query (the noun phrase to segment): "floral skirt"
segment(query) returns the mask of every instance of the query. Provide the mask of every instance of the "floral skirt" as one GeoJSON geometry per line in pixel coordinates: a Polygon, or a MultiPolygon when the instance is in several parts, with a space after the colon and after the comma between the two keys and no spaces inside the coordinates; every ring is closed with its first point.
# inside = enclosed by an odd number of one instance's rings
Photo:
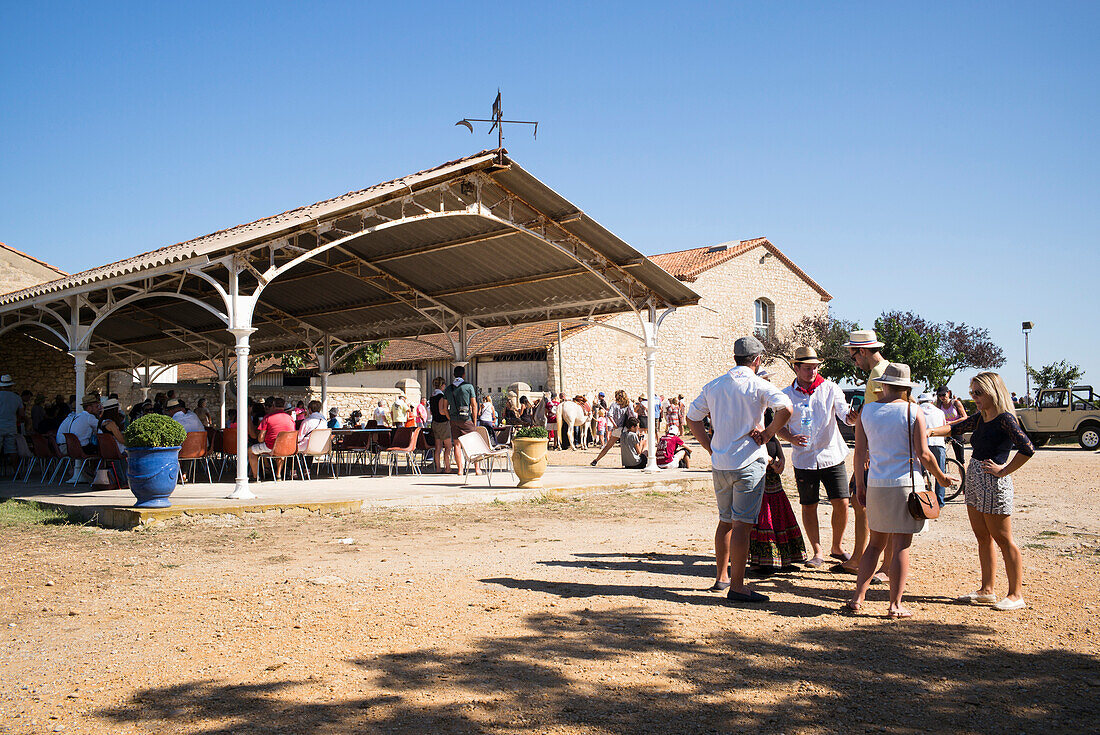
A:
{"type": "Polygon", "coordinates": [[[749,553],[749,565],[767,568],[779,568],[806,561],[807,556],[801,530],[789,500],[783,490],[781,478],[769,468],[766,472],[764,494],[757,523],[750,536],[749,553]]]}

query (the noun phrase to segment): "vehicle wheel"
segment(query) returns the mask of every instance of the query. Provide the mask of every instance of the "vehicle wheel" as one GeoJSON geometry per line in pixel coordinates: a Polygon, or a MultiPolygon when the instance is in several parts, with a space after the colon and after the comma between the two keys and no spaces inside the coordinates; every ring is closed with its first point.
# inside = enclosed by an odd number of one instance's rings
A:
{"type": "Polygon", "coordinates": [[[952,458],[948,458],[945,461],[944,473],[949,477],[955,479],[956,483],[953,487],[945,489],[945,502],[949,502],[963,493],[965,484],[965,469],[961,463],[952,458]]]}
{"type": "Polygon", "coordinates": [[[1087,424],[1078,429],[1078,440],[1081,447],[1087,450],[1096,450],[1100,445],[1100,425],[1096,424],[1087,424]]]}
{"type": "Polygon", "coordinates": [[[1027,434],[1036,448],[1045,446],[1050,441],[1050,436],[1046,434],[1034,433],[1027,434]]]}

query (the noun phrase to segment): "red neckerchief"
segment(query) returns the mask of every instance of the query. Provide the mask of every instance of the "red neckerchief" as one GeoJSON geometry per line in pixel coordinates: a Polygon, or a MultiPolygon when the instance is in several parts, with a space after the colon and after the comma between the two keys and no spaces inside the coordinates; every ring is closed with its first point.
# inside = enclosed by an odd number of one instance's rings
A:
{"type": "Polygon", "coordinates": [[[799,385],[796,379],[793,384],[796,390],[807,395],[812,395],[813,391],[824,382],[824,378],[819,374],[818,374],[808,390],[805,390],[799,385]]]}

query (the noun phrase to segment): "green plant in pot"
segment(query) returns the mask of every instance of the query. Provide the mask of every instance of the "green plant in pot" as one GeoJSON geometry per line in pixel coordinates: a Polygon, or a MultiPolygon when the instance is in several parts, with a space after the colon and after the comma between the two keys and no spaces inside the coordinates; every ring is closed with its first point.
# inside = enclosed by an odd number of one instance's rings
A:
{"type": "Polygon", "coordinates": [[[513,438],[513,465],[515,473],[520,480],[518,487],[525,488],[542,487],[541,479],[547,467],[548,431],[545,427],[523,427],[518,430],[513,438]]]}
{"type": "Polygon", "coordinates": [[[128,478],[131,489],[138,501],[135,507],[144,508],[161,508],[170,506],[169,497],[177,484],[179,469],[178,453],[186,437],[186,430],[179,423],[168,417],[158,414],[146,414],[133,422],[126,428],[124,436],[127,449],[128,478]]]}

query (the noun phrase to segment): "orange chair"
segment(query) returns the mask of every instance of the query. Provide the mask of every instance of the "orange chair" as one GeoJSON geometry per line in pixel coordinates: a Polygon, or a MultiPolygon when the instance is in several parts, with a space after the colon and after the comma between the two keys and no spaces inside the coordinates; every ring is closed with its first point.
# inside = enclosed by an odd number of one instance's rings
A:
{"type": "MultiPolygon", "coordinates": [[[[261,468],[263,460],[267,460],[272,475],[273,481],[278,481],[276,466],[285,474],[286,464],[283,460],[294,459],[296,464],[301,460],[297,447],[297,431],[283,431],[278,434],[270,454],[259,454],[261,468]]],[[[305,478],[305,473],[299,468],[300,476],[305,478]]]]}
{"type": "Polygon", "coordinates": [[[201,461],[205,467],[208,477],[208,482],[212,482],[212,476],[209,463],[207,444],[207,433],[204,431],[188,432],[179,452],[180,478],[182,483],[186,484],[186,477],[183,462],[191,462],[193,476],[191,481],[197,481],[196,463],[201,461]]]}
{"type": "MultiPolygon", "coordinates": [[[[74,467],[73,477],[76,479],[71,479],[67,482],[74,485],[78,483],[84,468],[89,461],[96,461],[98,464],[99,456],[86,453],[77,436],[70,433],[65,433],[67,452],[67,462],[66,470],[70,467],[74,467]]],[[[64,472],[61,477],[64,479],[64,472]]]]}
{"type": "Polygon", "coordinates": [[[100,466],[106,463],[109,476],[112,475],[116,487],[121,488],[129,487],[124,481],[127,475],[125,468],[125,458],[121,452],[116,438],[111,433],[100,433],[98,439],[98,445],[100,452],[100,466]]]}
{"type": "MultiPolygon", "coordinates": [[[[46,436],[39,433],[31,433],[31,450],[34,455],[36,463],[41,461],[42,473],[39,479],[40,484],[46,482],[46,476],[52,472],[54,463],[59,459],[51,450],[48,442],[46,436]]],[[[30,475],[34,468],[34,463],[28,470],[24,481],[29,481],[30,475]]]]}
{"type": "Polygon", "coordinates": [[[219,475],[219,479],[224,475],[226,466],[231,460],[235,463],[237,452],[237,434],[235,428],[231,429],[222,429],[218,440],[222,462],[219,475]]]}
{"type": "Polygon", "coordinates": [[[49,450],[53,456],[56,462],[50,475],[48,483],[60,482],[64,480],[64,471],[71,463],[66,456],[61,451],[53,434],[47,434],[46,438],[49,450]]]}
{"type": "Polygon", "coordinates": [[[393,470],[397,468],[397,456],[406,455],[407,467],[413,474],[421,474],[419,466],[412,461],[413,454],[417,451],[417,440],[420,433],[420,427],[397,427],[393,432],[390,446],[381,451],[388,452],[388,474],[392,475],[393,470]]]}

